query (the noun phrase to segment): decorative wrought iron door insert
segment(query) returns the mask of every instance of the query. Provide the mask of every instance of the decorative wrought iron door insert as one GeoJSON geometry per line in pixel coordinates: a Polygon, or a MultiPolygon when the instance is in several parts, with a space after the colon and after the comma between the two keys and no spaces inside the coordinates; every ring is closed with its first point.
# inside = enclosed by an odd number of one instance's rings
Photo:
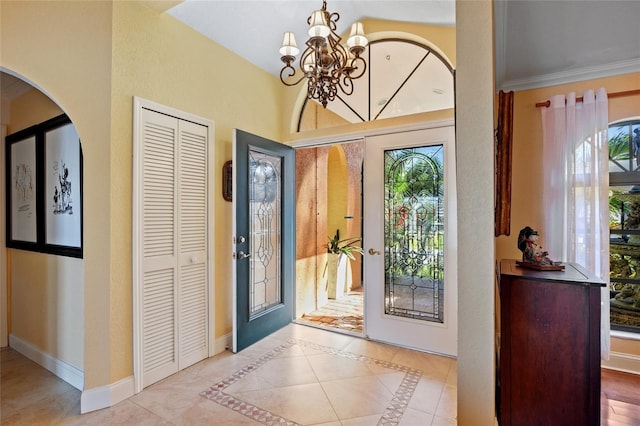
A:
{"type": "Polygon", "coordinates": [[[444,151],[442,144],[415,148],[387,150],[384,155],[385,185],[385,314],[443,323],[444,317],[444,151]]]}

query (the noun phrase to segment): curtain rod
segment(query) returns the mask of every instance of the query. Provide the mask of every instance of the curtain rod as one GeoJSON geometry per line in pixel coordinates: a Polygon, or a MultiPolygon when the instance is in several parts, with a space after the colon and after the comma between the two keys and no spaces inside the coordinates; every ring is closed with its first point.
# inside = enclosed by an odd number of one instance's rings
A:
{"type": "MultiPolygon", "coordinates": [[[[634,90],[618,92],[613,92],[608,94],[608,98],[612,98],[628,96],[635,95],[640,95],[640,89],[636,90],[634,90]]],[[[550,100],[547,100],[547,101],[535,103],[535,107],[549,107],[550,105],[550,100]]],[[[576,100],[578,102],[582,102],[584,98],[580,97],[577,97],[576,100]]]]}

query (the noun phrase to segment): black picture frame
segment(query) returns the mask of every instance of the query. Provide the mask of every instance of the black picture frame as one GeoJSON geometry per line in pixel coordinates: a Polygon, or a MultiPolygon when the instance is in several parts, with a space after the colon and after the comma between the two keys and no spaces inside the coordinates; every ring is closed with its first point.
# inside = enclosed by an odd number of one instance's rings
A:
{"type": "Polygon", "coordinates": [[[6,137],[6,163],[7,247],[64,256],[83,258],[83,159],[80,139],[68,115],[64,114],[6,137]],[[35,205],[24,202],[28,181],[33,183],[33,198],[35,205]],[[32,179],[28,177],[29,168],[32,157],[34,166],[32,179]],[[24,211],[32,212],[34,216],[25,217],[24,211]],[[35,223],[35,234],[33,229],[35,223]]]}
{"type": "Polygon", "coordinates": [[[38,219],[37,204],[37,141],[35,128],[32,127],[6,137],[5,154],[6,163],[5,167],[6,173],[6,243],[7,247],[29,250],[35,249],[37,245],[37,223],[38,219]]]}

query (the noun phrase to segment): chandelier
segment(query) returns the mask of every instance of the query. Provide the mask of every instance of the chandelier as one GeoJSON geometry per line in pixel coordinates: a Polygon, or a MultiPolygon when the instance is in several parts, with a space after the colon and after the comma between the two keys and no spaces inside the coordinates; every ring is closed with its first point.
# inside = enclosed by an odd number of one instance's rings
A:
{"type": "Polygon", "coordinates": [[[326,1],[323,1],[322,9],[314,11],[307,20],[309,38],[306,42],[306,47],[300,58],[299,67],[303,74],[297,81],[291,81],[296,72],[293,64],[299,51],[295,39],[294,33],[285,31],[282,45],[280,49],[281,59],[285,64],[280,73],[280,79],[287,86],[294,86],[307,79],[307,98],[319,101],[325,109],[329,101],[334,101],[338,93],[338,89],[346,95],[351,95],[353,91],[353,81],[363,76],[367,67],[366,62],[361,55],[368,44],[368,40],[365,35],[362,22],[357,22],[352,25],[350,36],[347,40],[347,46],[341,44],[342,39],[336,32],[336,25],[339,18],[339,13],[329,13],[326,8],[326,1]]]}

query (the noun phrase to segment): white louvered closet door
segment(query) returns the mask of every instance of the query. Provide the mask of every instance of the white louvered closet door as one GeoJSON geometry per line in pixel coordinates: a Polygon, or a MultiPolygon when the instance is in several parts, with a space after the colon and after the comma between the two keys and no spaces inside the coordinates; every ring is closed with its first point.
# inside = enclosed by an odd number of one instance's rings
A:
{"type": "Polygon", "coordinates": [[[202,126],[145,109],[142,112],[143,129],[142,190],[143,205],[142,220],[143,274],[142,283],[142,382],[145,387],[206,357],[208,345],[207,260],[206,214],[207,210],[207,128],[202,126]]]}
{"type": "Polygon", "coordinates": [[[183,369],[205,358],[208,352],[207,289],[207,216],[207,128],[187,121],[179,121],[178,189],[178,205],[179,229],[178,233],[179,273],[179,368],[183,369]]]}

